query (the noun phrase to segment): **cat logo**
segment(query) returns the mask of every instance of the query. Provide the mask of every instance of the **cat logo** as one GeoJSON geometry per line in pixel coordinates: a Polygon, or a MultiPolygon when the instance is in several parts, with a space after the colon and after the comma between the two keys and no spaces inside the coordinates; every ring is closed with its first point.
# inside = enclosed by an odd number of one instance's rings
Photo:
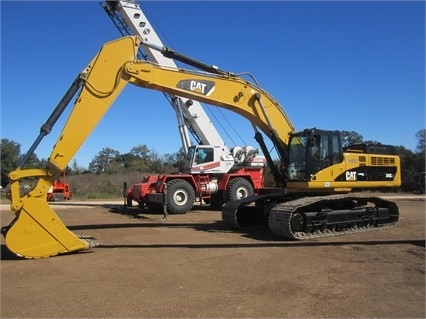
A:
{"type": "Polygon", "coordinates": [[[349,171],[347,172],[346,173],[346,180],[349,181],[353,180],[355,181],[357,180],[357,176],[355,171],[349,171]]]}
{"type": "Polygon", "coordinates": [[[211,81],[199,80],[182,80],[177,84],[177,88],[183,89],[189,91],[202,94],[206,96],[208,96],[212,94],[215,88],[215,82],[211,81]]]}

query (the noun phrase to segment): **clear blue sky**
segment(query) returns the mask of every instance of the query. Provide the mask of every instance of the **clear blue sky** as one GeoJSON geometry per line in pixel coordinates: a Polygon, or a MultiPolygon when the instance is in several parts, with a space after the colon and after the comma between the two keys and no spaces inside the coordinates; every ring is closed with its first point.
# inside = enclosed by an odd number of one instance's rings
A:
{"type": "MultiPolygon", "coordinates": [[[[205,62],[236,73],[246,71],[253,73],[264,89],[281,102],[297,130],[309,127],[355,131],[365,138],[386,144],[401,145],[413,151],[416,146],[416,132],[425,127],[425,3],[421,1],[355,1],[307,2],[285,1],[192,2],[138,1],[165,44],[180,52],[205,62]]],[[[21,151],[26,152],[38,135],[40,126],[44,123],[77,74],[85,67],[105,42],[118,38],[120,34],[97,1],[28,1],[1,1],[1,137],[13,140],[21,144],[21,151]]],[[[161,154],[176,152],[181,146],[174,113],[160,92],[136,88],[129,85],[76,155],[77,165],[85,167],[102,148],[106,146],[127,154],[132,147],[144,144],[161,154]]],[[[247,120],[214,107],[207,107],[207,111],[229,147],[243,144],[256,145],[251,127],[247,120]]],[[[35,152],[39,158],[48,158],[65,121],[61,119],[35,152]]]]}

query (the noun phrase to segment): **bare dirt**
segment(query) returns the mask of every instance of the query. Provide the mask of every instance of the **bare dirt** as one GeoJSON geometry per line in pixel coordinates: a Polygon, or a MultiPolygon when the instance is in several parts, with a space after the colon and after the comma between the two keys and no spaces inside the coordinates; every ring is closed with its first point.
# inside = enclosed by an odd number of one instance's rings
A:
{"type": "MultiPolygon", "coordinates": [[[[102,245],[89,251],[35,260],[20,259],[9,252],[1,238],[1,318],[187,318],[425,318],[425,201],[414,198],[398,198],[397,202],[400,208],[400,222],[396,227],[384,230],[304,242],[276,240],[266,229],[253,229],[249,231],[233,231],[221,222],[221,212],[201,209],[182,215],[170,215],[165,222],[162,215],[145,211],[140,214],[136,208],[123,209],[121,203],[87,203],[70,202],[65,205],[55,205],[55,210],[67,226],[78,235],[93,235],[102,245]]],[[[6,205],[0,205],[1,226],[7,225],[14,217],[6,205]]]]}

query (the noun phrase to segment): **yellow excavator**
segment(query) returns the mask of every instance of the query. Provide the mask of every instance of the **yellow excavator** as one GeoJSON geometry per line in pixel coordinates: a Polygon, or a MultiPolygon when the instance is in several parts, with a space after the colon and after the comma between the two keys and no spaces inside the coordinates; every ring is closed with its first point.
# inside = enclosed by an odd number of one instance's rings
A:
{"type": "Polygon", "coordinates": [[[394,202],[361,193],[349,193],[353,188],[398,187],[401,182],[399,157],[394,155],[369,153],[365,145],[343,149],[339,132],[313,129],[296,132],[280,104],[256,83],[185,56],[166,48],[158,48],[165,56],[183,61],[198,70],[168,68],[137,59],[137,52],[142,40],[139,36],[130,36],[106,43],[84,70],[79,74],[45,123],[41,127],[39,135],[16,169],[9,174],[11,209],[17,217],[9,224],[1,229],[8,249],[17,255],[29,258],[42,258],[91,248],[91,242],[70,232],[46,200],[46,195],[55,180],[59,177],[82,144],[104,115],[125,86],[129,83],[144,88],[164,92],[228,109],[239,114],[250,121],[255,131],[255,137],[263,151],[277,184],[277,188],[265,188],[262,193],[227,203],[222,210],[223,221],[234,228],[249,227],[258,223],[266,223],[274,234],[280,238],[307,239],[390,227],[397,223],[399,215],[398,208],[394,202]],[[22,169],[44,136],[48,134],[73,97],[77,97],[73,108],[49,158],[46,169],[22,169]],[[38,178],[37,184],[29,193],[20,196],[20,180],[28,177],[38,178]],[[281,164],[277,167],[264,142],[260,131],[268,136],[276,148],[281,164]]]}

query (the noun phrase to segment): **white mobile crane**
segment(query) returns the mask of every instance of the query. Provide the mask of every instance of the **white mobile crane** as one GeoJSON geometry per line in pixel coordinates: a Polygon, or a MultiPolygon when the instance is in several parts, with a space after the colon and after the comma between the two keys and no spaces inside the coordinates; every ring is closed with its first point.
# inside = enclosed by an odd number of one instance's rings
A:
{"type": "MultiPolygon", "coordinates": [[[[139,207],[147,206],[153,209],[162,209],[164,185],[169,185],[167,206],[170,213],[184,213],[191,209],[195,202],[211,204],[213,206],[221,206],[224,202],[245,197],[256,193],[263,188],[263,177],[266,161],[263,156],[258,156],[259,149],[249,146],[235,146],[230,151],[203,108],[200,102],[163,92],[177,116],[178,128],[182,143],[185,156],[184,176],[180,174],[156,175],[146,175],[141,183],[133,184],[127,191],[127,206],[131,206],[133,201],[139,202],[139,207]],[[191,145],[188,129],[197,141],[198,145],[191,145]]],[[[173,58],[188,64],[196,63],[171,50],[160,50],[164,45],[139,5],[134,0],[106,1],[100,4],[123,36],[135,35],[141,37],[143,41],[139,49],[138,57],[165,67],[178,68],[173,58]]],[[[215,67],[208,67],[209,72],[215,73],[215,67]]],[[[199,67],[198,60],[195,67],[199,67]]]]}

